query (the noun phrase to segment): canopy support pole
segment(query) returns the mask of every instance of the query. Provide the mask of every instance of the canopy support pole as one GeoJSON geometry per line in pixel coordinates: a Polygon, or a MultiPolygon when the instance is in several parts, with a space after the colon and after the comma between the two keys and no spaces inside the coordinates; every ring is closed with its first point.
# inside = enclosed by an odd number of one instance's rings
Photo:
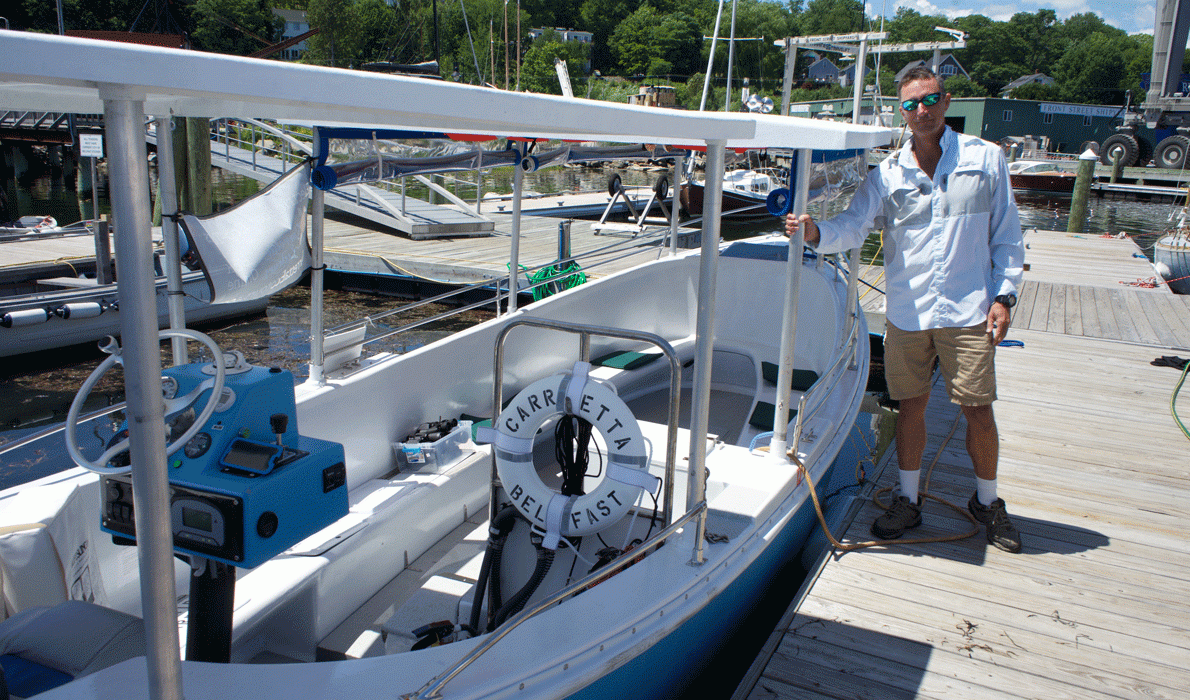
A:
{"type": "MultiPolygon", "coordinates": [[[[309,376],[310,380],[324,386],[326,380],[323,374],[324,358],[324,317],[323,300],[325,264],[324,259],[324,228],[325,192],[317,187],[311,189],[312,214],[311,223],[311,268],[310,283],[311,291],[310,372],[309,376]]],[[[321,142],[318,127],[315,127],[313,137],[316,152],[321,142]]],[[[317,158],[320,154],[315,152],[313,157],[317,158]]]]}
{"type": "MultiPolygon", "coordinates": [[[[160,188],[162,219],[162,228],[166,258],[167,298],[170,329],[181,329],[186,327],[185,312],[185,300],[182,283],[179,232],[175,217],[178,212],[174,154],[172,132],[172,116],[167,116],[156,119],[158,166],[158,180],[160,188]]],[[[172,337],[171,342],[173,365],[177,366],[189,363],[186,337],[172,337]]]]}
{"type": "MultiPolygon", "coordinates": [[[[800,285],[804,240],[804,226],[799,224],[796,233],[789,238],[786,278],[786,296],[783,309],[776,397],[775,403],[773,436],[770,443],[770,456],[775,460],[786,461],[788,421],[798,318],[800,306],[800,285]]],[[[798,149],[795,153],[796,163],[791,165],[795,170],[795,176],[792,213],[797,217],[807,212],[809,180],[812,151],[808,149],[798,149]]]]}
{"type": "Polygon", "coordinates": [[[108,156],[112,182],[121,184],[112,188],[111,203],[118,226],[115,241],[121,307],[120,322],[133,484],[134,511],[146,647],[147,688],[153,700],[179,700],[183,698],[168,477],[166,465],[164,411],[161,390],[161,364],[150,225],[149,181],[144,136],[144,93],[122,85],[104,84],[100,86],[109,145],[108,156]]]}
{"type": "Polygon", "coordinates": [[[679,155],[674,158],[671,180],[672,197],[670,207],[670,255],[676,255],[678,251],[678,236],[680,217],[679,207],[680,203],[681,177],[682,179],[684,157],[679,155]]]}
{"type": "MultiPolygon", "coordinates": [[[[715,341],[714,328],[722,201],[722,192],[726,143],[722,140],[708,140],[705,172],[704,201],[696,329],[696,340],[690,437],[687,511],[691,510],[705,500],[706,482],[706,461],[712,361],[715,341]]],[[[705,560],[703,545],[706,524],[705,509],[697,520],[691,564],[701,565],[705,560]]]]}
{"type": "Polygon", "coordinates": [[[514,313],[517,309],[518,300],[520,239],[523,182],[524,170],[522,166],[523,153],[518,150],[520,157],[514,166],[513,179],[513,200],[510,254],[510,262],[507,313],[514,313]]]}

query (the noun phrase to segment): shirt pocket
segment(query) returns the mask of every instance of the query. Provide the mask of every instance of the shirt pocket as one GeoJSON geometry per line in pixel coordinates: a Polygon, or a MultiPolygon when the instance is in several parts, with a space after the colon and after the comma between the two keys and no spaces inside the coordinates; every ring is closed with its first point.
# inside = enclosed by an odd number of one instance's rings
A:
{"type": "Polygon", "coordinates": [[[891,191],[885,202],[885,213],[886,221],[890,228],[920,228],[929,224],[931,213],[930,197],[922,193],[919,188],[912,185],[904,185],[891,191]]]}
{"type": "Polygon", "coordinates": [[[952,173],[948,175],[944,191],[943,217],[952,217],[987,214],[991,211],[991,187],[989,175],[979,165],[971,163],[960,163],[952,173]]]}

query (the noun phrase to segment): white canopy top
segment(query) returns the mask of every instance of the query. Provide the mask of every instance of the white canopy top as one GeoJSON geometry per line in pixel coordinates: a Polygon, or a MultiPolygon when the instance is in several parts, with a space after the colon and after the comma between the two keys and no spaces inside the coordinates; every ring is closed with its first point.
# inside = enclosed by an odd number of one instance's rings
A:
{"type": "Polygon", "coordinates": [[[105,98],[143,99],[145,112],[150,116],[253,117],[311,125],[406,129],[455,133],[695,146],[710,141],[724,141],[729,148],[785,148],[846,149],[883,146],[892,140],[891,129],[770,115],[694,112],[498,90],[440,81],[97,40],[0,30],[0,109],[100,114],[105,98]]]}

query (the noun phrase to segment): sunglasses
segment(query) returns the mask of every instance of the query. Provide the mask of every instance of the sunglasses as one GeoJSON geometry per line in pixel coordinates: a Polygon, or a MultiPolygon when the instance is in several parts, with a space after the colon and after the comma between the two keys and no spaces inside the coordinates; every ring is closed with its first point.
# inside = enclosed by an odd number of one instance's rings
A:
{"type": "Polygon", "coordinates": [[[901,102],[901,108],[907,112],[912,112],[916,110],[919,103],[928,107],[932,107],[939,102],[942,96],[942,92],[936,92],[924,96],[918,99],[908,99],[901,102]]]}

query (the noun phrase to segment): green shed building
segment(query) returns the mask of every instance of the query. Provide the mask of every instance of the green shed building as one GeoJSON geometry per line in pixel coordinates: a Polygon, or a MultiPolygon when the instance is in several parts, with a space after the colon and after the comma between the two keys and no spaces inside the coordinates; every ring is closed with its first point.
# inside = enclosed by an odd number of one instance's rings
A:
{"type": "MultiPolygon", "coordinates": [[[[1002,142],[1009,137],[1047,137],[1050,151],[1077,155],[1090,140],[1100,144],[1116,132],[1114,127],[1119,124],[1123,111],[1120,107],[986,97],[982,98],[953,98],[945,120],[956,131],[978,136],[992,142],[1002,142]]],[[[852,102],[849,98],[791,104],[789,113],[793,116],[823,117],[824,112],[840,119],[851,119],[852,102]]],[[[886,125],[901,127],[900,114],[895,97],[881,97],[878,103],[886,125]]],[[[862,123],[873,123],[872,97],[862,99],[860,119],[862,123]]]]}

